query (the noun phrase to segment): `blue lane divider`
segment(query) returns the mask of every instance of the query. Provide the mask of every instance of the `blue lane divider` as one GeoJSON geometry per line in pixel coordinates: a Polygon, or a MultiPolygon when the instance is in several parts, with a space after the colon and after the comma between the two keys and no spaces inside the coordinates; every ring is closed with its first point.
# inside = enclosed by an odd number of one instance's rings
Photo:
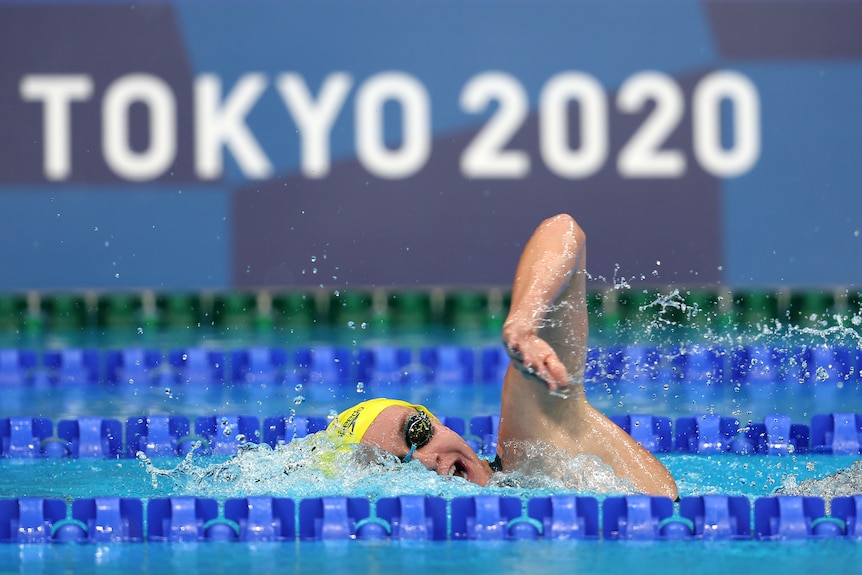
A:
{"type": "Polygon", "coordinates": [[[831,414],[817,414],[812,417],[811,436],[812,450],[816,453],[827,453],[837,455],[856,455],[862,452],[862,414],[844,413],[835,413],[831,414]]]}
{"type": "Polygon", "coordinates": [[[256,497],[249,497],[242,499],[230,499],[225,502],[224,511],[225,518],[236,524],[239,530],[237,538],[241,541],[278,541],[295,539],[295,504],[293,500],[288,498],[256,497]]]}
{"type": "Polygon", "coordinates": [[[792,374],[785,366],[791,365],[787,360],[789,352],[764,345],[752,345],[732,350],[729,360],[730,373],[729,378],[731,383],[746,385],[781,383],[789,381],[792,374]]]}
{"type": "Polygon", "coordinates": [[[522,515],[521,499],[514,497],[491,495],[481,495],[472,497],[455,497],[451,503],[451,538],[458,540],[504,540],[510,538],[509,526],[511,522],[522,515]]]}
{"type": "Polygon", "coordinates": [[[648,397],[654,392],[656,384],[660,381],[669,381],[672,376],[668,370],[668,362],[663,361],[660,350],[656,347],[633,345],[621,349],[618,355],[619,361],[619,373],[618,382],[621,391],[631,398],[643,399],[648,397]]]}
{"type": "Polygon", "coordinates": [[[734,447],[734,439],[740,432],[740,424],[738,419],[730,417],[724,417],[714,414],[704,414],[699,416],[678,418],[676,422],[675,434],[675,442],[676,450],[681,452],[703,454],[729,453],[734,447]]]}
{"type": "Polygon", "coordinates": [[[822,385],[834,387],[838,383],[859,380],[859,370],[862,365],[862,354],[858,348],[837,347],[821,345],[805,348],[800,354],[805,362],[806,367],[803,380],[818,387],[822,385]]]}
{"type": "Polygon", "coordinates": [[[22,498],[18,499],[0,499],[0,542],[17,543],[46,543],[51,541],[53,525],[66,518],[67,514],[66,502],[61,499],[31,498],[22,498]]]}
{"type": "Polygon", "coordinates": [[[654,416],[647,414],[631,414],[622,416],[611,416],[610,419],[640,443],[645,448],[654,453],[669,453],[672,449],[673,440],[671,419],[667,417],[654,416]]]}
{"type": "Polygon", "coordinates": [[[288,362],[287,352],[284,348],[262,347],[252,347],[247,349],[235,350],[232,354],[232,382],[237,383],[242,383],[262,385],[278,385],[284,383],[286,376],[285,370],[288,362]]]}
{"type": "MultiPolygon", "coordinates": [[[[458,345],[443,345],[418,348],[381,345],[358,348],[334,345],[307,347],[252,346],[228,351],[201,347],[167,350],[133,347],[102,351],[84,348],[66,348],[38,353],[32,350],[12,348],[0,349],[0,386],[64,386],[103,383],[171,386],[179,384],[206,385],[229,384],[273,385],[315,384],[344,385],[362,381],[366,383],[431,383],[448,384],[501,383],[509,362],[503,346],[489,345],[480,348],[458,345]]],[[[588,349],[585,381],[589,387],[607,388],[633,397],[648,396],[656,385],[682,385],[681,392],[707,397],[724,385],[744,386],[752,393],[768,393],[772,384],[809,383],[821,393],[837,392],[840,386],[862,382],[862,351],[858,347],[817,345],[787,349],[761,344],[727,348],[696,346],[666,349],[637,344],[588,349]]]]}
{"type": "Polygon", "coordinates": [[[528,516],[538,522],[542,527],[540,535],[546,539],[595,539],[599,537],[599,512],[597,499],[590,497],[582,497],[571,495],[555,495],[551,496],[531,498],[528,502],[527,510],[528,516]]]}
{"type": "Polygon", "coordinates": [[[800,496],[778,496],[780,497],[762,498],[755,501],[754,512],[755,537],[762,540],[783,539],[831,538],[843,536],[846,528],[842,520],[825,516],[825,503],[821,498],[800,496]]]}
{"type": "Polygon", "coordinates": [[[472,348],[465,346],[438,346],[420,349],[420,363],[429,369],[429,377],[431,382],[439,384],[473,382],[475,375],[475,354],[472,348]]]}
{"type": "Polygon", "coordinates": [[[476,450],[479,455],[487,457],[494,457],[497,452],[497,438],[500,419],[497,414],[492,416],[476,416],[470,419],[470,433],[477,439],[478,447],[476,450]]]}
{"type": "Polygon", "coordinates": [[[147,515],[148,537],[150,541],[161,541],[182,542],[203,541],[207,539],[207,531],[204,526],[209,527],[208,523],[219,518],[218,505],[215,499],[188,497],[172,497],[170,498],[155,498],[150,500],[147,506],[147,515]]]}
{"type": "Polygon", "coordinates": [[[223,351],[201,348],[190,348],[181,350],[170,351],[168,358],[170,365],[175,369],[175,383],[196,385],[220,384],[225,382],[225,355],[223,351]]]}
{"type": "Polygon", "coordinates": [[[99,352],[91,349],[79,349],[71,348],[67,349],[46,351],[43,357],[43,363],[48,372],[49,381],[53,384],[63,386],[79,384],[94,384],[100,382],[101,372],[100,366],[101,360],[99,352]]]}
{"type": "Polygon", "coordinates": [[[158,371],[163,362],[162,354],[155,350],[139,348],[126,348],[119,350],[110,350],[105,353],[105,378],[107,382],[121,386],[136,385],[148,385],[160,383],[157,379],[158,371]]]}
{"type": "Polygon", "coordinates": [[[133,417],[129,418],[126,425],[127,457],[134,458],[139,450],[149,456],[177,456],[185,453],[190,445],[183,445],[182,439],[190,437],[190,423],[188,418],[181,416],[166,416],[153,415],[133,417]]]}
{"type": "Polygon", "coordinates": [[[122,439],[122,425],[119,420],[96,417],[83,417],[75,420],[60,420],[57,425],[57,436],[65,442],[66,451],[71,457],[88,458],[119,458],[123,452],[122,439]]]}
{"type": "Polygon", "coordinates": [[[260,426],[258,417],[250,416],[222,415],[221,416],[203,417],[197,418],[195,422],[195,433],[206,440],[207,444],[202,452],[206,454],[219,455],[235,455],[240,445],[247,443],[260,444],[260,426]]]}
{"type": "Polygon", "coordinates": [[[75,521],[87,527],[82,540],[95,543],[136,542],[143,541],[143,505],[141,500],[133,498],[103,497],[88,499],[79,499],[72,502],[72,515],[75,521]]]}
{"type": "Polygon", "coordinates": [[[226,499],[222,514],[215,499],[184,496],[149,499],[106,497],[83,498],[71,501],[71,514],[63,499],[27,497],[0,500],[0,543],[90,542],[101,543],[241,541],[331,541],[360,539],[435,540],[516,540],[520,539],[641,540],[709,539],[751,541],[838,538],[862,539],[862,495],[833,498],[831,515],[825,514],[825,501],[819,497],[772,496],[755,499],[753,509],[745,496],[711,495],[684,497],[676,513],[669,498],[634,495],[606,497],[600,508],[596,498],[561,494],[528,498],[493,495],[457,497],[448,502],[441,497],[416,495],[382,498],[374,503],[365,498],[325,497],[298,500],[263,496],[226,499]]]}
{"type": "Polygon", "coordinates": [[[379,347],[360,349],[357,353],[357,374],[356,379],[370,385],[382,385],[396,383],[408,383],[411,375],[412,354],[410,349],[406,347],[378,346],[379,347]]]}
{"type": "Polygon", "coordinates": [[[36,369],[37,363],[37,358],[36,353],[30,350],[8,349],[0,349],[0,387],[17,385],[18,386],[26,385],[31,382],[31,377],[32,371],[36,369]]]}
{"type": "MultiPolygon", "coordinates": [[[[124,443],[121,422],[112,418],[90,417],[59,421],[54,435],[54,423],[48,418],[20,417],[0,418],[0,458],[68,457],[134,458],[139,451],[151,457],[184,456],[199,442],[201,454],[233,455],[241,445],[265,443],[272,447],[325,429],[329,421],[324,417],[282,416],[264,418],[262,427],[257,416],[229,414],[198,417],[194,422],[183,416],[143,415],[127,418],[124,443]]],[[[711,414],[681,417],[672,422],[669,418],[647,414],[613,415],[611,419],[646,448],[655,453],[676,452],[705,455],[726,453],[777,456],[814,452],[841,455],[854,455],[862,452],[862,413],[814,414],[811,425],[792,422],[787,414],[770,414],[760,422],[741,423],[737,418],[711,414]]],[[[463,437],[476,452],[484,457],[493,458],[497,450],[498,415],[471,417],[468,426],[463,418],[442,416],[441,421],[463,437]]]]}
{"type": "MultiPolygon", "coordinates": [[[[299,537],[303,540],[346,540],[360,538],[366,533],[358,529],[363,521],[370,517],[370,502],[364,498],[330,497],[303,499],[299,506],[299,537]]],[[[368,528],[368,534],[378,535],[378,530],[368,528]]]]}
{"type": "Polygon", "coordinates": [[[771,455],[789,455],[795,453],[807,453],[809,446],[809,426],[801,424],[792,424],[789,416],[781,414],[774,414],[765,417],[763,423],[753,423],[749,425],[745,437],[753,447],[755,453],[771,455]]]}
{"type": "Polygon", "coordinates": [[[387,522],[391,528],[390,535],[392,539],[407,540],[444,540],[448,539],[447,524],[447,502],[442,497],[408,496],[382,498],[376,502],[376,516],[387,522]]]}
{"type": "Polygon", "coordinates": [[[856,495],[852,496],[834,497],[831,502],[831,513],[834,518],[844,522],[845,526],[845,533],[847,537],[862,538],[862,495],[856,495]]]}
{"type": "Polygon", "coordinates": [[[502,383],[509,364],[509,358],[505,349],[501,346],[496,346],[481,349],[481,363],[480,374],[482,383],[493,384],[500,384],[502,383]]]}
{"type": "Polygon", "coordinates": [[[288,443],[295,438],[300,438],[324,430],[328,424],[327,418],[321,417],[286,416],[273,417],[265,418],[263,424],[263,442],[274,448],[280,443],[288,443]]]}
{"type": "Polygon", "coordinates": [[[680,502],[679,511],[681,516],[689,520],[693,528],[692,535],[699,538],[708,539],[751,539],[751,512],[749,500],[743,496],[706,495],[695,497],[685,497],[680,502]]]}
{"type": "Polygon", "coordinates": [[[343,385],[350,383],[353,376],[351,364],[352,357],[349,349],[335,346],[318,346],[297,349],[294,353],[295,369],[288,381],[289,383],[343,385]]]}
{"type": "Polygon", "coordinates": [[[669,498],[638,495],[632,495],[621,497],[609,497],[604,500],[602,505],[603,517],[603,538],[610,540],[624,539],[629,540],[647,540],[660,538],[663,534],[661,530],[662,523],[673,516],[673,503],[669,498]]]}
{"type": "Polygon", "coordinates": [[[694,346],[690,348],[677,350],[675,354],[671,353],[671,363],[672,369],[677,375],[677,381],[697,382],[703,385],[717,386],[724,381],[727,361],[727,355],[724,350],[705,346],[694,346]]]}
{"type": "Polygon", "coordinates": [[[15,458],[30,458],[42,456],[42,443],[53,435],[53,422],[47,418],[24,417],[0,418],[0,456],[15,458]]]}

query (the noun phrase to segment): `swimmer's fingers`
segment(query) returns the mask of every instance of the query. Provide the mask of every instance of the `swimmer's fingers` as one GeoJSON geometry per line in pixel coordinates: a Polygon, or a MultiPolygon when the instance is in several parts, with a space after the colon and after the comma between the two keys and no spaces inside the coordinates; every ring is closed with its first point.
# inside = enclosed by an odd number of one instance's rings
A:
{"type": "Polygon", "coordinates": [[[530,325],[522,325],[514,322],[504,327],[503,340],[506,351],[512,361],[512,365],[528,379],[542,383],[552,393],[568,386],[568,375],[565,367],[560,360],[552,346],[542,338],[538,336],[530,325]]]}
{"type": "Polygon", "coordinates": [[[519,362],[523,362],[523,357],[519,350],[517,346],[506,344],[505,348],[508,355],[513,361],[519,362]]]}
{"type": "Polygon", "coordinates": [[[568,375],[565,367],[554,352],[549,355],[546,356],[538,368],[537,371],[551,392],[557,392],[568,387],[568,375]]]}
{"type": "Polygon", "coordinates": [[[509,351],[513,366],[527,378],[545,384],[552,393],[568,385],[568,375],[565,367],[551,348],[545,342],[543,346],[532,354],[525,354],[509,351]]]}

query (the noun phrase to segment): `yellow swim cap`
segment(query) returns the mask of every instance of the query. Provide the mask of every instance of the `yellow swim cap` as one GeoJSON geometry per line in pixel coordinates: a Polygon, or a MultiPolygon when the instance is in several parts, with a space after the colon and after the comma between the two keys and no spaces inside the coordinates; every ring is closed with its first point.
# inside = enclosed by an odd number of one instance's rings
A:
{"type": "Polygon", "coordinates": [[[438,420],[428,409],[420,405],[411,404],[405,401],[379,398],[362,402],[342,412],[329,424],[327,431],[348,443],[359,443],[372,423],[383,410],[392,406],[402,406],[422,411],[434,420],[438,420]]]}

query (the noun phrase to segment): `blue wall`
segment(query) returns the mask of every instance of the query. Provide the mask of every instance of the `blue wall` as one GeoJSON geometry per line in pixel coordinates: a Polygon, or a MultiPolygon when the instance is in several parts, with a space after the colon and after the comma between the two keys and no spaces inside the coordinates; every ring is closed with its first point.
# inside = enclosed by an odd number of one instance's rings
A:
{"type": "Polygon", "coordinates": [[[862,91],[862,2],[700,1],[503,1],[191,0],[170,2],[0,2],[0,241],[0,290],[157,288],[162,289],[282,286],[496,285],[509,283],[520,247],[538,220],[561,210],[574,214],[588,231],[592,274],[636,283],[817,286],[862,284],[860,163],[862,124],[857,95],[862,91]]]}

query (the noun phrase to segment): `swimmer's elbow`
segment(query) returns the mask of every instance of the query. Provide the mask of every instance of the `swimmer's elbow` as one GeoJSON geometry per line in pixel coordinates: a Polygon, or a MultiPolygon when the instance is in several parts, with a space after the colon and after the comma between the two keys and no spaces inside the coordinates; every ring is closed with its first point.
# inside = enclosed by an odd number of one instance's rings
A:
{"type": "Polygon", "coordinates": [[[656,483],[650,491],[649,495],[667,497],[674,501],[678,501],[679,497],[678,488],[674,479],[669,474],[656,483]]]}
{"type": "Polygon", "coordinates": [[[672,478],[664,496],[665,495],[675,502],[679,500],[679,494],[677,486],[674,480],[672,478]]]}
{"type": "Polygon", "coordinates": [[[566,213],[561,213],[545,220],[542,227],[552,230],[556,235],[573,243],[576,248],[585,245],[586,239],[586,235],[584,231],[575,219],[570,215],[566,213]]]}

